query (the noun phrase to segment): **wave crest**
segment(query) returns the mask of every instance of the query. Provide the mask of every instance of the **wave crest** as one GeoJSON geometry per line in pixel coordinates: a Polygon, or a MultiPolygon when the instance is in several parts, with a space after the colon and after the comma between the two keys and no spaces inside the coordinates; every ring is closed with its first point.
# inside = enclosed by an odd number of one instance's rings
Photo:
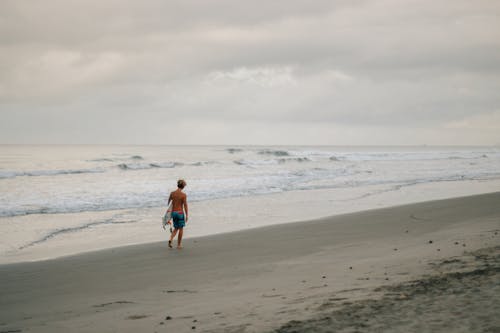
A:
{"type": "Polygon", "coordinates": [[[279,157],[286,156],[290,156],[290,154],[288,151],[282,150],[275,150],[265,149],[259,151],[258,154],[263,155],[271,155],[279,157]]]}
{"type": "Polygon", "coordinates": [[[242,152],[243,152],[243,149],[237,148],[230,148],[226,149],[227,152],[231,154],[242,152]]]}
{"type": "Polygon", "coordinates": [[[121,163],[116,166],[122,170],[140,170],[158,168],[174,168],[178,166],[182,166],[183,164],[184,163],[170,162],[153,162],[149,163],[121,163]]]}
{"type": "Polygon", "coordinates": [[[28,177],[35,176],[52,176],[74,174],[97,173],[101,173],[105,171],[100,168],[94,168],[92,169],[72,169],[44,170],[22,171],[0,171],[0,179],[4,179],[11,178],[27,176],[28,177]]]}

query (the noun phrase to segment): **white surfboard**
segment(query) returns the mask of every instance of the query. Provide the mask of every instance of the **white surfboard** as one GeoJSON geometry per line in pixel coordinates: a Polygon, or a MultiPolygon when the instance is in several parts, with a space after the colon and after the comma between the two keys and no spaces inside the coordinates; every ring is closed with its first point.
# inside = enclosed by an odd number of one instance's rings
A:
{"type": "MultiPolygon", "coordinates": [[[[162,225],[163,229],[166,229],[167,222],[171,220],[172,216],[172,203],[170,203],[170,204],[167,209],[167,210],[162,218],[162,225]]],[[[171,230],[170,230],[171,232],[173,231],[171,230]]]]}

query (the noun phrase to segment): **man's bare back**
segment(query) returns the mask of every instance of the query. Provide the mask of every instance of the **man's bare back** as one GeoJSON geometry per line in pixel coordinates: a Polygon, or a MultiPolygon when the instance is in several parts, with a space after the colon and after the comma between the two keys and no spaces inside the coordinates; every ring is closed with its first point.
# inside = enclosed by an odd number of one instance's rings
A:
{"type": "Polygon", "coordinates": [[[187,198],[186,194],[181,191],[181,189],[178,189],[170,193],[169,202],[172,201],[172,211],[184,213],[187,215],[187,211],[186,198],[187,198]]]}

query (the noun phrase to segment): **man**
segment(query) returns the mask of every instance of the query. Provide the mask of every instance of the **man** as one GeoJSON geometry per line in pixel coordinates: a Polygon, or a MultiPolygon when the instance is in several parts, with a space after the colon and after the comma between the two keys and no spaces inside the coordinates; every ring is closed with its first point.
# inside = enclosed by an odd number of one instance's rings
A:
{"type": "Polygon", "coordinates": [[[181,249],[183,245],[181,245],[183,233],[183,229],[188,220],[188,212],[187,195],[181,191],[186,186],[186,182],[181,178],[177,183],[178,187],[176,191],[171,192],[168,201],[168,206],[172,201],[172,218],[174,229],[169,240],[168,245],[172,249],[172,241],[178,233],[178,242],[177,249],[181,249]]]}

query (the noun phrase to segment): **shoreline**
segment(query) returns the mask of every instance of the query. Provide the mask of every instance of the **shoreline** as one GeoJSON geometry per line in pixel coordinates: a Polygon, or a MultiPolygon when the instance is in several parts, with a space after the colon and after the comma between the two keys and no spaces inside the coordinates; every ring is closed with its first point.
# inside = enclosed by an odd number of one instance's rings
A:
{"type": "Polygon", "coordinates": [[[292,321],[310,321],[318,317],[320,307],[331,298],[341,298],[351,302],[365,298],[376,288],[408,282],[432,273],[434,268],[430,264],[482,249],[500,246],[500,192],[419,203],[346,214],[300,223],[289,223],[229,233],[186,239],[185,250],[168,250],[166,242],[134,245],[42,261],[0,265],[0,331],[74,332],[117,331],[131,332],[140,331],[192,331],[192,325],[199,331],[228,331],[261,332],[275,330],[292,321]]]}
{"type": "MultiPolygon", "coordinates": [[[[310,220],[328,218],[375,209],[397,207],[403,205],[422,203],[434,200],[443,200],[492,193],[500,186],[500,180],[486,186],[481,182],[442,182],[434,184],[418,184],[408,188],[395,191],[388,190],[384,187],[363,188],[356,192],[349,189],[305,190],[287,192],[254,197],[221,199],[210,201],[192,202],[191,209],[199,214],[191,218],[185,239],[193,239],[206,236],[256,229],[267,226],[294,223],[306,223],[310,220]],[[239,206],[238,210],[228,211],[223,208],[229,206],[239,206]],[[376,193],[375,195],[364,195],[366,191],[376,193]],[[261,208],[264,200],[268,205],[261,208]],[[313,199],[319,197],[324,199],[320,200],[313,199]]],[[[12,225],[12,231],[8,227],[3,231],[7,234],[13,232],[26,240],[14,240],[3,244],[3,253],[0,259],[0,265],[43,261],[97,251],[164,241],[168,235],[160,226],[159,221],[163,208],[149,208],[138,211],[123,210],[104,212],[90,212],[18,217],[6,220],[6,226],[12,225]],[[113,220],[115,216],[120,216],[116,227],[112,224],[108,226],[103,221],[113,220]],[[39,226],[46,226],[33,228],[32,221],[35,217],[39,226]],[[138,219],[141,223],[130,223],[126,221],[138,219]],[[92,226],[85,228],[87,224],[92,226]]]]}

